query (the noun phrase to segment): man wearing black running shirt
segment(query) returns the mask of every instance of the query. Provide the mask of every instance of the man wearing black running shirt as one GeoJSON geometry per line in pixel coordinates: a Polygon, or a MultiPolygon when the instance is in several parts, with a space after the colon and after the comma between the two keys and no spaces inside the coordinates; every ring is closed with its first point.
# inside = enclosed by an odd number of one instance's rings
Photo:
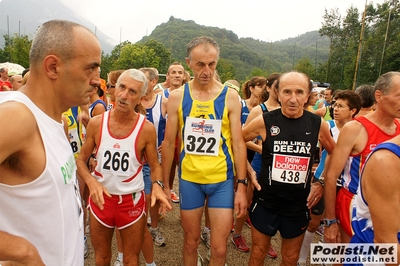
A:
{"type": "Polygon", "coordinates": [[[272,238],[278,230],[282,237],[282,245],[281,249],[283,265],[296,265],[304,235],[310,218],[309,211],[318,201],[322,195],[321,185],[317,184],[311,186],[312,176],[311,172],[314,150],[319,139],[329,154],[333,150],[334,142],[330,134],[328,125],[322,118],[303,109],[310,95],[312,85],[307,75],[297,72],[289,72],[284,74],[279,78],[277,86],[278,98],[282,106],[280,109],[265,113],[252,121],[243,128],[243,135],[246,142],[260,135],[263,141],[262,150],[263,161],[259,181],[253,180],[256,188],[250,210],[250,216],[252,223],[252,247],[249,265],[264,265],[264,261],[272,238]]]}

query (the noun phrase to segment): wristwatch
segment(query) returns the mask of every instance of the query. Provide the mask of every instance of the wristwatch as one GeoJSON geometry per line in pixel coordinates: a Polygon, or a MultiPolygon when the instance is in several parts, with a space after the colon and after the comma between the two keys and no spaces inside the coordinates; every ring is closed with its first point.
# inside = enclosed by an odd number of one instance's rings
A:
{"type": "Polygon", "coordinates": [[[323,219],[324,223],[326,227],[329,227],[333,224],[338,222],[338,220],[336,219],[325,219],[327,218],[323,219]]]}
{"type": "Polygon", "coordinates": [[[248,180],[246,179],[237,179],[237,183],[241,183],[245,185],[246,187],[248,184],[248,180]]]}
{"type": "Polygon", "coordinates": [[[322,179],[320,179],[316,182],[320,183],[323,188],[324,188],[324,180],[322,179]]]}
{"type": "Polygon", "coordinates": [[[161,180],[157,180],[152,183],[154,184],[158,184],[163,190],[164,188],[165,187],[163,182],[161,180]]]}

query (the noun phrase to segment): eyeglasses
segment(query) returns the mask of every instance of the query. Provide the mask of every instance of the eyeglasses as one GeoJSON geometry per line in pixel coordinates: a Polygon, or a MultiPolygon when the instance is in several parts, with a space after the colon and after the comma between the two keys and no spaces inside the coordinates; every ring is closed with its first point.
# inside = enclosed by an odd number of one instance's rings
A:
{"type": "Polygon", "coordinates": [[[338,109],[342,109],[348,107],[350,107],[345,105],[334,103],[332,106],[332,108],[336,108],[337,106],[338,109]]]}
{"type": "Polygon", "coordinates": [[[107,89],[114,88],[115,88],[115,85],[113,85],[107,84],[107,89]]]}

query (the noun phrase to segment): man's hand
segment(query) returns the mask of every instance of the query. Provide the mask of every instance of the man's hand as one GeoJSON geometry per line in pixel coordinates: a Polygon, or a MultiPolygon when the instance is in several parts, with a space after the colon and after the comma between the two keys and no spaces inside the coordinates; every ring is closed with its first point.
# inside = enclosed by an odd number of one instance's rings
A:
{"type": "Polygon", "coordinates": [[[245,186],[242,184],[238,184],[238,188],[235,194],[234,205],[234,213],[238,219],[245,216],[247,212],[247,194],[246,196],[247,190],[247,186],[245,186]]]}
{"type": "Polygon", "coordinates": [[[324,191],[322,184],[319,183],[319,182],[315,182],[311,184],[311,189],[308,197],[307,198],[307,207],[310,209],[316,205],[318,203],[322,196],[324,191]]]}
{"type": "Polygon", "coordinates": [[[104,206],[103,205],[105,201],[104,200],[104,195],[105,195],[110,198],[113,197],[109,193],[105,187],[96,180],[93,180],[93,181],[88,184],[87,183],[90,193],[90,197],[95,204],[102,210],[104,209],[104,206]]]}
{"type": "Polygon", "coordinates": [[[88,168],[91,173],[95,171],[95,167],[97,166],[97,162],[96,158],[95,158],[91,156],[90,158],[89,156],[88,164],[88,168]]]}
{"type": "Polygon", "coordinates": [[[256,189],[259,191],[261,190],[261,186],[258,181],[257,178],[256,173],[257,172],[253,171],[249,174],[248,175],[249,177],[251,182],[250,182],[254,187],[256,189]]]}
{"type": "Polygon", "coordinates": [[[328,227],[325,226],[324,235],[324,241],[327,243],[340,243],[341,241],[341,236],[338,223],[335,223],[328,227]]]}
{"type": "Polygon", "coordinates": [[[151,193],[151,207],[153,207],[158,199],[160,203],[159,214],[166,215],[166,212],[172,210],[171,200],[170,197],[170,193],[165,194],[163,190],[158,184],[154,183],[153,182],[151,193]]]}

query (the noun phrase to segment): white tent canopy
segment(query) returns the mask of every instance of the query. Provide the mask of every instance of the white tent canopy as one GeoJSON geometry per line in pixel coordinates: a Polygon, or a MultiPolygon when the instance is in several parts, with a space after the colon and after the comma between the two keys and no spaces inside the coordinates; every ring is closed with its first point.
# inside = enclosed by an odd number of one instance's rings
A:
{"type": "Polygon", "coordinates": [[[3,63],[0,63],[0,68],[7,68],[10,75],[10,73],[12,73],[16,74],[20,74],[26,69],[22,66],[18,64],[7,62],[3,63]]]}

